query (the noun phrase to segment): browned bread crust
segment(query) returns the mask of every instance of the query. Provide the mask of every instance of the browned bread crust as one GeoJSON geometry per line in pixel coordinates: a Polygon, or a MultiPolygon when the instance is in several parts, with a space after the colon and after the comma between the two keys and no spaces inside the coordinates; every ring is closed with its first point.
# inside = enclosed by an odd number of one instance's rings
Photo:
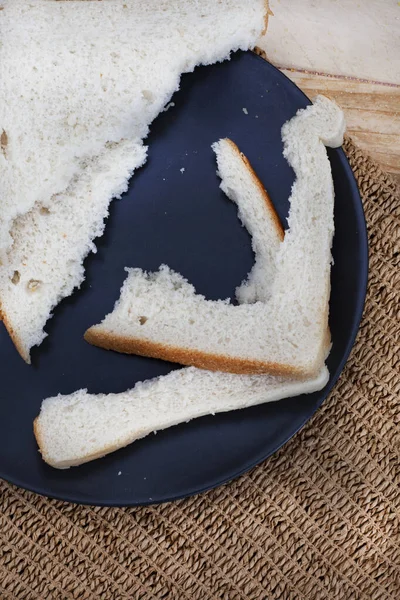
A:
{"type": "Polygon", "coordinates": [[[282,242],[285,234],[282,224],[274,206],[270,198],[268,193],[253,168],[246,156],[241,152],[236,144],[229,138],[225,138],[225,140],[238,155],[245,165],[249,172],[255,184],[264,198],[267,208],[276,227],[279,236],[282,242]]]}
{"type": "Polygon", "coordinates": [[[295,368],[291,365],[235,358],[199,351],[195,351],[141,339],[99,331],[94,326],[86,331],[84,338],[90,344],[106,349],[128,354],[133,354],[160,359],[167,361],[214,371],[222,371],[237,374],[269,374],[279,376],[286,376],[292,378],[303,379],[315,374],[295,368]]]}

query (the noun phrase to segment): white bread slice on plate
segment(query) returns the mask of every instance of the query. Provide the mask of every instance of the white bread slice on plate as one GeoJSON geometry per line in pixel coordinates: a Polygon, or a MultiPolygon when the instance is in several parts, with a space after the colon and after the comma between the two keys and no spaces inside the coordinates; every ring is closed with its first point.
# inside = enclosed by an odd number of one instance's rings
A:
{"type": "Polygon", "coordinates": [[[197,294],[193,286],[180,275],[163,265],[157,273],[148,274],[139,269],[128,269],[129,274],[123,286],[121,296],[114,309],[101,324],[91,327],[85,334],[86,340],[95,345],[122,352],[140,354],[207,369],[243,374],[259,374],[264,373],[300,378],[314,377],[322,368],[329,344],[328,318],[330,287],[331,248],[334,231],[334,191],[330,165],[324,145],[336,147],[342,143],[345,126],[343,113],[337,105],[323,96],[318,96],[312,106],[298,112],[282,129],[285,156],[295,172],[296,178],[290,197],[289,229],[276,254],[276,273],[272,283],[271,296],[264,301],[248,305],[234,306],[227,301],[210,301],[197,294]]]}
{"type": "Polygon", "coordinates": [[[145,159],[145,150],[139,147],[148,133],[150,124],[163,109],[179,86],[180,74],[193,70],[197,64],[208,64],[228,58],[232,50],[252,48],[265,27],[268,10],[265,0],[236,0],[193,2],[189,0],[151,0],[87,2],[64,2],[52,0],[2,0],[0,15],[0,138],[0,260],[0,300],[3,319],[23,358],[29,363],[31,346],[40,344],[45,335],[43,328],[55,305],[84,279],[82,261],[93,247],[93,239],[103,231],[102,220],[106,217],[110,200],[125,190],[129,176],[145,159]],[[63,233],[62,222],[67,211],[61,204],[78,206],[84,221],[64,222],[69,234],[64,245],[53,239],[63,233]],[[99,185],[101,178],[108,193],[108,199],[99,185]],[[22,231],[30,236],[29,243],[21,239],[22,231]],[[49,226],[50,220],[58,224],[54,230],[49,226]],[[28,246],[29,256],[23,254],[28,246]],[[42,249],[47,249],[43,260],[42,249]]]}
{"type": "MultiPolygon", "coordinates": [[[[328,369],[324,366],[316,378],[305,381],[299,381],[265,375],[248,376],[213,372],[189,367],[137,385],[125,393],[105,395],[89,395],[85,389],[70,395],[54,397],[43,401],[40,413],[34,423],[34,431],[43,459],[53,467],[63,469],[81,464],[108,454],[156,431],[205,415],[237,409],[320,390],[325,386],[329,378],[328,369]]],[[[223,187],[228,195],[238,203],[239,217],[252,235],[256,266],[250,274],[251,288],[256,290],[261,299],[268,297],[275,272],[275,259],[282,239],[282,229],[273,205],[245,158],[230,140],[220,141],[220,168],[223,172],[232,160],[237,168],[227,172],[223,187]],[[249,189],[255,192],[249,197],[249,189]],[[266,277],[271,278],[263,285],[266,277]]]]}
{"type": "Polygon", "coordinates": [[[40,413],[34,423],[34,431],[43,459],[51,466],[61,469],[79,465],[115,451],[155,431],[160,430],[206,415],[235,410],[319,390],[325,386],[330,376],[325,366],[315,378],[303,381],[263,375],[248,376],[211,372],[191,367],[173,371],[168,375],[138,384],[131,390],[123,393],[104,395],[90,395],[83,389],[70,395],[53,397],[43,401],[40,413]]]}

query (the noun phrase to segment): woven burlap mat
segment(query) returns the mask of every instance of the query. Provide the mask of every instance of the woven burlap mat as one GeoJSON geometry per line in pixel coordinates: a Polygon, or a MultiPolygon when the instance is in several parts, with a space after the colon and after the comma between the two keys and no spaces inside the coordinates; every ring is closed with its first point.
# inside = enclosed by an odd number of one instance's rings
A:
{"type": "Polygon", "coordinates": [[[399,302],[400,198],[394,182],[348,140],[345,147],[361,191],[368,224],[370,244],[370,279],[366,310],[356,345],[337,387],[308,425],[274,456],[233,483],[197,497],[156,507],[121,509],[83,507],[50,500],[0,482],[1,504],[0,599],[84,599],[91,600],[154,599],[203,600],[211,598],[243,600],[400,599],[400,509],[399,302]]]}

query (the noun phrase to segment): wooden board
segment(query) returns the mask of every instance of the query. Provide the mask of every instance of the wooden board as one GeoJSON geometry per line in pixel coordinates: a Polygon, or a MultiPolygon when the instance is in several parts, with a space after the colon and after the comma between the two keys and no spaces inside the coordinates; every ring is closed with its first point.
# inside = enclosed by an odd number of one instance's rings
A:
{"type": "Polygon", "coordinates": [[[289,77],[312,99],[316,94],[321,93],[327,95],[338,102],[345,112],[348,126],[348,132],[358,146],[366,151],[387,171],[393,174],[400,181],[400,86],[365,82],[343,77],[335,77],[292,70],[282,70],[289,77]]]}
{"type": "Polygon", "coordinates": [[[270,18],[266,37],[258,43],[266,52],[270,61],[278,67],[301,69],[328,74],[349,76],[371,81],[400,84],[400,0],[368,0],[363,2],[352,0],[268,0],[273,14],[270,18]]]}

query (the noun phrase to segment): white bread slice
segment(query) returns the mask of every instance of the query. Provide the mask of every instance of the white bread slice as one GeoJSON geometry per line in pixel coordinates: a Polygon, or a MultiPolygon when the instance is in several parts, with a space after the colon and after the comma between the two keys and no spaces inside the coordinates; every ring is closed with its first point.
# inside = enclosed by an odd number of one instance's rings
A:
{"type": "Polygon", "coordinates": [[[325,366],[316,377],[304,382],[269,376],[246,376],[212,372],[193,368],[186,368],[174,371],[165,376],[138,384],[131,390],[123,393],[104,395],[90,395],[83,389],[70,395],[53,397],[43,401],[40,413],[34,423],[34,431],[43,459],[51,466],[61,469],[79,465],[110,453],[152,433],[205,415],[239,409],[319,390],[325,386],[330,376],[325,366]]]}
{"type": "Polygon", "coordinates": [[[165,106],[178,88],[181,73],[192,71],[197,64],[208,64],[228,58],[231,50],[252,48],[264,27],[268,8],[264,0],[236,0],[193,2],[189,0],[144,0],[91,2],[40,0],[3,0],[0,15],[0,137],[0,258],[4,265],[0,277],[0,300],[3,319],[24,358],[29,362],[30,347],[44,338],[43,326],[55,304],[83,280],[82,261],[89,250],[94,248],[91,240],[103,230],[99,224],[106,216],[109,201],[123,190],[130,175],[143,160],[145,152],[138,147],[149,130],[149,125],[165,106]],[[55,253],[61,247],[54,238],[59,235],[66,210],[59,205],[74,201],[82,205],[83,227],[75,218],[68,224],[67,252],[55,253]],[[100,163],[104,176],[104,189],[108,190],[108,199],[101,192],[97,204],[95,190],[101,176],[98,171],[100,163]],[[42,281],[40,287],[26,291],[26,282],[42,281]],[[51,229],[47,213],[47,208],[58,227],[51,229]],[[123,159],[119,165],[119,150],[111,151],[121,142],[123,159]],[[22,231],[30,234],[29,244],[21,241],[22,231]],[[46,267],[41,254],[44,247],[55,251],[46,253],[46,267]],[[29,246],[29,265],[22,253],[29,246]],[[67,273],[72,253],[73,259],[70,278],[67,273]],[[111,182],[105,177],[109,167],[111,182]]]}
{"type": "Polygon", "coordinates": [[[266,373],[301,378],[314,377],[321,369],[329,346],[328,309],[330,286],[331,248],[334,230],[333,212],[334,192],[330,165],[324,145],[336,147],[342,143],[345,126],[343,113],[335,103],[320,95],[312,105],[301,111],[282,128],[284,154],[296,175],[290,198],[289,229],[279,247],[276,257],[277,270],[269,299],[250,305],[233,306],[227,301],[209,301],[196,293],[193,287],[180,275],[163,265],[156,274],[148,274],[138,269],[131,269],[122,289],[121,297],[114,309],[101,324],[90,328],[84,336],[92,344],[122,352],[141,354],[207,369],[246,374],[266,373]]]}

